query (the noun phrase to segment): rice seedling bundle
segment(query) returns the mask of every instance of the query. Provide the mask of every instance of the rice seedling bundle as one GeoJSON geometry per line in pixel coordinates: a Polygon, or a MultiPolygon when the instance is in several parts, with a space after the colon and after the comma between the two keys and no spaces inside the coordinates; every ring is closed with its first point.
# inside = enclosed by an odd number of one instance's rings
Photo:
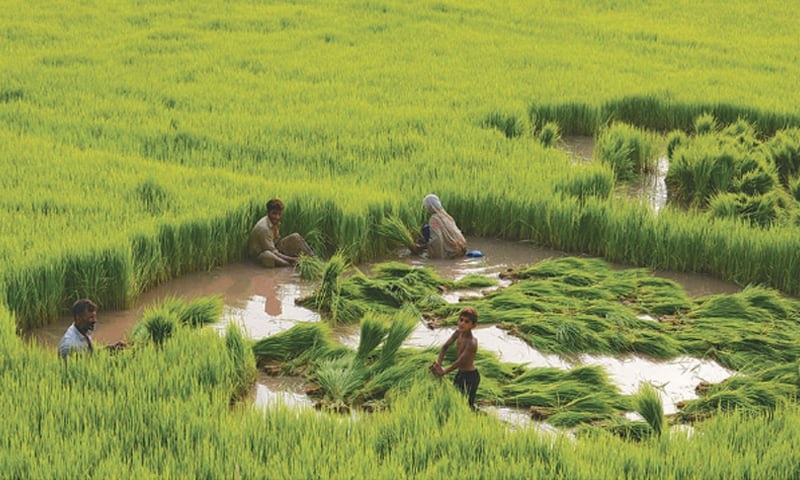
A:
{"type": "Polygon", "coordinates": [[[323,353],[332,347],[332,342],[329,337],[330,333],[330,327],[323,323],[301,322],[285,331],[269,337],[256,341],[253,346],[253,351],[256,357],[265,360],[285,360],[300,356],[307,350],[317,350],[323,353]]]}
{"type": "Polygon", "coordinates": [[[645,420],[652,430],[657,436],[661,435],[666,425],[662,403],[658,392],[652,384],[648,383],[642,383],[634,397],[634,401],[636,410],[645,420]]]}
{"type": "Polygon", "coordinates": [[[614,123],[599,133],[595,148],[594,157],[610,165],[617,179],[628,180],[636,175],[654,171],[656,166],[657,142],[655,136],[635,127],[621,123],[614,123]]]}
{"type": "MultiPolygon", "coordinates": [[[[39,326],[59,316],[74,296],[97,295],[104,308],[127,306],[144,290],[176,275],[242,258],[243,243],[266,198],[275,195],[287,201],[286,230],[307,232],[321,255],[349,245],[354,261],[381,254],[388,246],[375,234],[380,217],[417,218],[419,198],[438,190],[466,233],[520,239],[644,266],[711,273],[743,284],[760,283],[798,293],[797,233],[783,226],[766,232],[663,210],[656,220],[641,208],[607,195],[613,183],[607,168],[573,168],[564,152],[547,148],[515,126],[539,129],[552,120],[567,134],[594,134],[612,118],[642,127],[689,132],[697,115],[708,111],[740,146],[755,145],[744,119],[767,134],[798,123],[797,62],[787,61],[786,52],[796,51],[795,2],[776,2],[616,4],[511,4],[501,11],[487,4],[413,8],[390,1],[384,5],[172,4],[164,6],[32,4],[9,5],[3,41],[9,52],[0,93],[0,192],[0,269],[0,322],[39,326]],[[510,128],[479,124],[486,112],[500,112],[510,128]],[[438,33],[434,47],[420,31],[438,33]]],[[[773,416],[722,415],[697,435],[650,450],[601,435],[572,443],[516,432],[468,414],[463,397],[428,377],[395,396],[393,417],[377,415],[379,425],[275,409],[256,412],[231,411],[231,357],[218,336],[179,328],[160,350],[145,345],[135,353],[70,362],[65,371],[54,354],[4,341],[2,403],[9,408],[2,437],[15,448],[0,449],[1,470],[12,478],[153,476],[180,477],[306,477],[489,476],[590,478],[647,477],[789,478],[796,473],[797,408],[781,409],[773,416]],[[463,438],[464,428],[481,434],[463,438]]],[[[724,173],[702,164],[698,184],[724,184],[724,173]]],[[[739,180],[737,188],[759,192],[764,176],[739,180]]],[[[770,402],[753,391],[754,403],[770,402]]]]}

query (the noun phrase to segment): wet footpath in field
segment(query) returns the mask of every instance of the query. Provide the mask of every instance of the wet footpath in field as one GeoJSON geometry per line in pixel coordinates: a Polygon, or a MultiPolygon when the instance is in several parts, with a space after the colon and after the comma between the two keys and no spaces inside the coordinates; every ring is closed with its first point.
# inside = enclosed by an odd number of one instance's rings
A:
{"type": "MultiPolygon", "coordinates": [[[[264,269],[252,262],[233,264],[183,276],[165,283],[143,294],[133,309],[118,311],[100,311],[94,338],[103,345],[127,336],[147,308],[158,304],[170,297],[190,299],[219,294],[225,305],[222,321],[211,326],[223,332],[228,322],[238,322],[255,341],[282,332],[299,322],[320,321],[318,313],[296,305],[295,300],[313,293],[316,283],[300,279],[299,274],[291,269],[264,269]]],[[[696,398],[694,387],[702,381],[713,383],[722,381],[733,373],[714,362],[687,357],[658,361],[635,356],[614,357],[586,354],[567,359],[535,350],[522,340],[493,325],[479,325],[475,332],[481,350],[494,352],[502,362],[525,364],[530,367],[553,367],[569,369],[579,365],[601,365],[623,394],[635,393],[641,382],[650,382],[661,389],[664,412],[668,414],[676,412],[676,402],[696,398]]],[[[498,275],[510,268],[534,264],[543,260],[565,256],[562,252],[532,247],[529,243],[468,237],[469,248],[482,251],[485,257],[434,262],[414,255],[388,259],[433,268],[443,277],[456,280],[469,274],[485,275],[496,279],[500,287],[508,283],[498,275]]],[[[305,382],[299,378],[279,378],[260,375],[253,390],[254,405],[262,407],[277,401],[295,407],[309,407],[313,403],[304,393],[305,382]]],[[[741,291],[738,286],[704,275],[655,272],[655,275],[676,281],[693,297],[715,294],[726,294],[741,291]]],[[[404,346],[416,348],[440,347],[453,331],[451,327],[431,329],[421,321],[404,346]]],[[[46,348],[54,348],[71,322],[71,317],[65,316],[55,323],[29,332],[26,337],[46,348]]],[[[500,418],[515,424],[526,423],[524,412],[508,407],[494,407],[489,410],[500,418]]],[[[357,348],[359,328],[354,325],[336,329],[338,339],[346,345],[357,348]]],[[[450,302],[457,302],[461,296],[477,295],[480,291],[448,291],[443,297],[450,302]]],[[[358,267],[369,274],[370,264],[358,267]]]]}

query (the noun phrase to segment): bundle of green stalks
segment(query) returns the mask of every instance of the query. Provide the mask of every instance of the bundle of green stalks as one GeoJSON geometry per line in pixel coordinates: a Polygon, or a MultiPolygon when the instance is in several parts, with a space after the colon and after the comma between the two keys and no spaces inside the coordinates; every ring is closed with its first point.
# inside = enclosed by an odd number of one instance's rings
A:
{"type": "Polygon", "coordinates": [[[353,301],[343,294],[343,282],[342,275],[350,269],[351,265],[344,253],[338,251],[328,260],[322,273],[321,284],[312,295],[307,298],[298,300],[298,304],[309,307],[317,311],[326,319],[332,323],[352,323],[358,320],[363,314],[365,310],[365,306],[359,302],[353,301]]]}
{"type": "Polygon", "coordinates": [[[696,135],[690,138],[677,135],[672,136],[669,150],[671,162],[666,181],[671,203],[687,207],[695,207],[709,211],[710,218],[725,218],[744,221],[753,226],[764,227],[789,224],[796,202],[789,187],[791,179],[800,174],[800,135],[797,128],[779,130],[773,137],[764,140],[753,124],[742,118],[728,125],[718,125],[714,116],[704,115],[696,120],[696,135]]]}
{"type": "Polygon", "coordinates": [[[343,323],[351,323],[356,321],[369,309],[387,313],[393,312],[404,305],[419,302],[428,297],[439,293],[441,288],[452,283],[437,275],[432,269],[415,267],[397,262],[388,262],[374,266],[374,273],[370,278],[357,270],[350,277],[340,278],[345,269],[344,260],[333,257],[326,266],[321,286],[308,298],[298,300],[299,303],[320,312],[327,318],[343,323]]]}
{"type": "Polygon", "coordinates": [[[650,427],[656,436],[660,436],[665,427],[666,422],[662,403],[658,392],[651,383],[645,382],[640,387],[638,391],[633,398],[636,412],[640,414],[650,427]]]}
{"type": "Polygon", "coordinates": [[[594,152],[594,157],[605,163],[610,165],[617,179],[622,180],[629,180],[638,175],[655,171],[658,149],[658,141],[656,136],[632,125],[617,122],[604,129],[599,133],[594,152]]]}
{"type": "Polygon", "coordinates": [[[252,349],[254,354],[259,361],[285,361],[295,359],[312,352],[314,356],[326,355],[334,348],[334,343],[331,337],[331,329],[327,324],[319,322],[301,322],[285,331],[259,340],[254,343],[252,349]]]}
{"type": "Polygon", "coordinates": [[[766,382],[754,377],[740,376],[734,376],[719,384],[705,385],[699,391],[699,398],[680,403],[679,417],[683,420],[689,422],[706,419],[722,411],[737,411],[749,414],[760,414],[772,412],[788,402],[795,401],[798,394],[797,379],[792,383],[785,383],[773,381],[766,382]]]}
{"type": "Polygon", "coordinates": [[[310,378],[318,383],[323,391],[322,406],[336,409],[351,408],[372,400],[381,399],[390,388],[402,388],[407,385],[413,371],[420,369],[417,364],[407,361],[399,362],[397,357],[400,347],[416,326],[419,320],[419,313],[412,307],[407,307],[390,316],[369,312],[362,318],[360,341],[357,351],[318,361],[310,378]]]}
{"type": "Polygon", "coordinates": [[[530,407],[531,414],[535,419],[546,420],[553,425],[568,427],[584,422],[608,419],[631,409],[631,401],[620,394],[610,382],[602,367],[589,366],[576,368],[568,371],[552,368],[533,368],[515,378],[502,387],[503,400],[505,404],[521,407],[530,407]]]}
{"type": "Polygon", "coordinates": [[[325,268],[325,262],[317,256],[301,255],[297,263],[296,267],[301,278],[305,280],[317,280],[321,279],[325,268]]]}
{"type": "Polygon", "coordinates": [[[396,216],[391,216],[383,218],[377,229],[379,234],[391,242],[405,247],[411,250],[415,249],[416,241],[414,237],[402,219],[396,216]]]}
{"type": "Polygon", "coordinates": [[[159,303],[146,309],[143,316],[142,320],[135,325],[131,333],[131,340],[136,341],[152,341],[159,345],[172,336],[180,326],[199,327],[219,321],[223,308],[223,302],[221,296],[198,297],[188,302],[178,297],[168,297],[159,303]]]}

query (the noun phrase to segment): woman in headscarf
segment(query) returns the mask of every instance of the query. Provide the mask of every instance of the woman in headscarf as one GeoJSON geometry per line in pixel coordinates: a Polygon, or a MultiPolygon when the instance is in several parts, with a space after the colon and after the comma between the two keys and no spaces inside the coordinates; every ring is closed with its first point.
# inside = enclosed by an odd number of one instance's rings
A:
{"type": "Polygon", "coordinates": [[[462,233],[451,216],[445,211],[438,197],[433,194],[428,194],[423,201],[423,206],[430,215],[429,221],[427,226],[426,243],[429,258],[438,259],[448,258],[448,259],[460,257],[466,255],[466,241],[462,233]]]}

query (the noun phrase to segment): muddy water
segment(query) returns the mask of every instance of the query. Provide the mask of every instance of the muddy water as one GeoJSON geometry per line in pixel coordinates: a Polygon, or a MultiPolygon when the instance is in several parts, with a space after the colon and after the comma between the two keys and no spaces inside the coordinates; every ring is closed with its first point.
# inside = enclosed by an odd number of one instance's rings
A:
{"type": "MultiPolygon", "coordinates": [[[[222,330],[230,322],[239,322],[255,340],[287,330],[300,321],[320,321],[316,312],[295,305],[295,300],[312,292],[315,284],[300,279],[298,274],[290,269],[266,270],[252,263],[234,264],[184,276],[152,289],[140,297],[135,307],[124,311],[99,311],[95,339],[101,343],[111,343],[127,335],[146,309],[170,297],[180,297],[188,300],[202,296],[220,295],[225,303],[224,319],[213,327],[222,330]]],[[[717,365],[693,359],[677,359],[670,362],[653,362],[635,357],[626,359],[584,356],[577,361],[539,352],[521,340],[492,325],[481,325],[475,332],[482,350],[494,352],[503,361],[537,367],[571,368],[578,363],[602,365],[625,394],[635,391],[640,381],[651,381],[657,386],[663,386],[662,393],[666,413],[673,411],[675,402],[694,398],[693,388],[701,380],[718,382],[731,374],[717,365]]],[[[546,259],[566,256],[560,251],[534,248],[528,243],[475,238],[469,238],[469,248],[483,251],[483,258],[466,258],[454,261],[435,261],[409,256],[394,259],[415,265],[432,267],[446,278],[458,279],[472,272],[496,278],[500,284],[499,273],[516,266],[533,264],[546,259]]],[[[262,405],[277,401],[301,407],[311,405],[299,380],[278,379],[262,376],[254,388],[254,404],[262,405]]],[[[739,287],[703,275],[662,273],[682,284],[691,296],[737,292],[739,287]]],[[[431,330],[421,322],[406,342],[407,347],[438,349],[451,333],[451,328],[431,330]]],[[[26,338],[52,349],[71,322],[71,318],[65,317],[55,324],[29,332],[26,338]]],[[[337,333],[342,343],[356,348],[358,344],[358,326],[339,329],[337,333]]],[[[478,291],[449,292],[446,299],[455,303],[461,295],[476,295],[478,291]]],[[[498,409],[496,415],[513,418],[517,413],[498,409]]],[[[368,272],[369,264],[361,268],[368,272]]]]}
{"type": "MultiPolygon", "coordinates": [[[[651,206],[656,213],[666,205],[667,199],[667,189],[665,181],[669,165],[667,156],[663,155],[658,158],[656,171],[642,176],[626,185],[625,190],[620,193],[632,198],[637,198],[651,206]]],[[[563,149],[569,153],[576,161],[585,162],[592,161],[595,144],[595,138],[588,136],[564,136],[562,139],[563,149]]]]}

